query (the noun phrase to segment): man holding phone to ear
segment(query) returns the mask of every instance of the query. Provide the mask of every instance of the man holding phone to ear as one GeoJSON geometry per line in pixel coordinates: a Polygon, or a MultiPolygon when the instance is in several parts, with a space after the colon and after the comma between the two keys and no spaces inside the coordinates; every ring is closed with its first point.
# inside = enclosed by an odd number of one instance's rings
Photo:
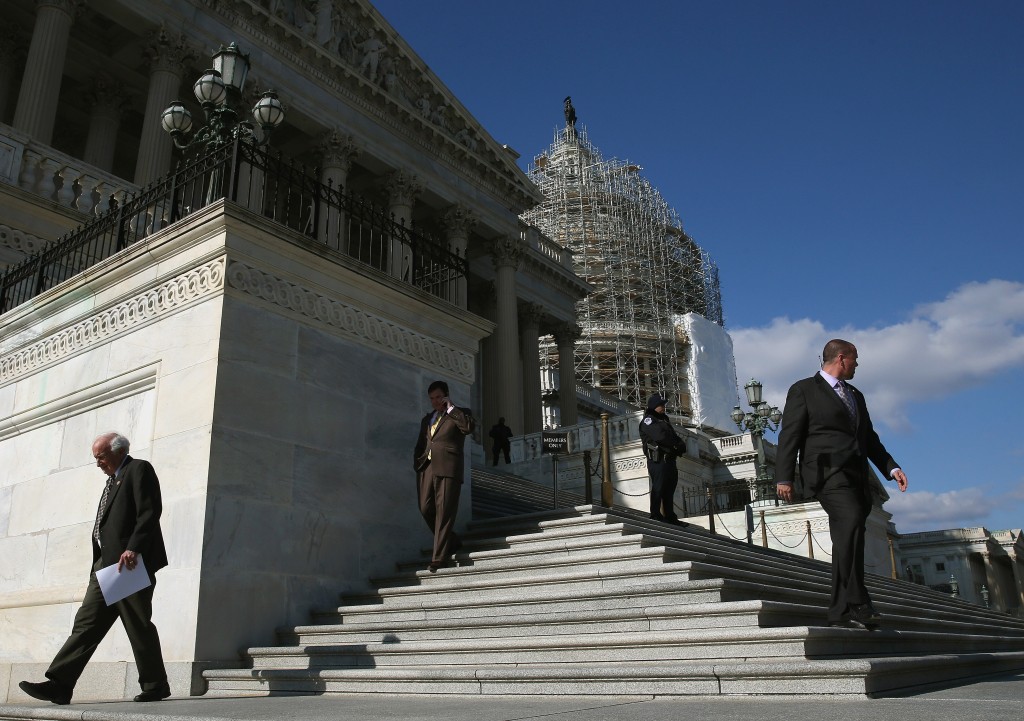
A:
{"type": "Polygon", "coordinates": [[[454,529],[464,471],[464,440],[475,428],[470,409],[457,407],[448,398],[449,390],[446,382],[438,380],[430,384],[427,394],[433,410],[422,419],[414,454],[414,467],[416,471],[420,512],[434,535],[432,559],[427,568],[431,573],[448,564],[448,560],[462,545],[454,529]]]}

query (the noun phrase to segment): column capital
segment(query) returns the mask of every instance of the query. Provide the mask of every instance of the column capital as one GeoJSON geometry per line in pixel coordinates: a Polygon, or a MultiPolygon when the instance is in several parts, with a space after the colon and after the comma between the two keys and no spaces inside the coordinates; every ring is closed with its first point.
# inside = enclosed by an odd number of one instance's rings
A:
{"type": "Polygon", "coordinates": [[[539,304],[531,302],[519,303],[518,310],[520,323],[524,325],[539,324],[546,314],[545,308],[539,304]]]}
{"type": "Polygon", "coordinates": [[[423,184],[417,176],[400,169],[388,173],[385,178],[385,186],[391,205],[402,205],[411,206],[416,198],[423,190],[423,184]]]}
{"type": "Polygon", "coordinates": [[[128,96],[110,75],[101,71],[94,76],[90,85],[84,94],[84,99],[88,105],[96,109],[107,110],[119,116],[126,106],[128,101],[128,96]]]}
{"type": "Polygon", "coordinates": [[[491,254],[495,269],[503,267],[509,267],[518,268],[522,258],[523,253],[522,240],[516,235],[504,235],[496,238],[491,241],[491,254]]]}
{"type": "Polygon", "coordinates": [[[51,7],[66,13],[71,17],[75,17],[76,15],[85,4],[84,0],[36,0],[36,8],[51,7]]]}
{"type": "Polygon", "coordinates": [[[149,64],[150,72],[165,71],[183,76],[188,63],[198,57],[198,53],[183,33],[175,35],[169,32],[163,24],[159,29],[153,32],[147,40],[143,54],[149,64]]]}
{"type": "Polygon", "coordinates": [[[440,216],[440,223],[446,233],[452,237],[465,238],[471,229],[477,222],[477,218],[474,212],[465,206],[460,204],[453,204],[446,209],[440,216]]]}
{"type": "Polygon", "coordinates": [[[558,345],[573,343],[582,336],[582,330],[580,326],[575,323],[564,322],[556,324],[553,328],[553,334],[558,345]]]}
{"type": "Polygon", "coordinates": [[[323,168],[338,168],[347,174],[351,167],[352,161],[360,154],[360,149],[351,134],[345,134],[339,129],[333,129],[325,132],[319,136],[317,143],[317,150],[321,158],[321,164],[323,168]]]}

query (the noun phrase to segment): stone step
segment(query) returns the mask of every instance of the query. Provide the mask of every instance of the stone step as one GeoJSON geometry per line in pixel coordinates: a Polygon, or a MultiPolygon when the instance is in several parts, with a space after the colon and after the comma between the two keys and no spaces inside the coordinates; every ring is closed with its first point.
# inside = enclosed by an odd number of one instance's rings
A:
{"type": "Polygon", "coordinates": [[[382,643],[361,643],[249,648],[247,654],[255,670],[281,668],[321,668],[444,664],[453,665],[622,662],[626,663],[674,660],[772,659],[777,657],[842,658],[876,655],[882,647],[887,656],[1021,651],[1020,639],[985,635],[977,636],[943,633],[888,631],[869,632],[856,629],[796,626],[773,628],[750,627],[591,634],[560,634],[533,636],[415,640],[400,641],[392,637],[382,643]]]}
{"type": "Polygon", "coordinates": [[[351,620],[347,616],[342,623],[324,623],[279,630],[279,639],[282,644],[299,645],[373,639],[420,640],[434,638],[506,637],[520,635],[580,634],[631,631],[650,631],[751,626],[801,625],[799,619],[808,624],[822,624],[825,612],[817,606],[756,600],[679,605],[673,604],[633,606],[596,610],[526,613],[494,607],[494,614],[466,618],[461,615],[446,618],[394,620],[383,613],[383,620],[351,620]]]}
{"type": "MultiPolygon", "coordinates": [[[[583,634],[634,631],[638,632],[713,628],[770,627],[825,624],[825,612],[822,606],[758,600],[691,604],[640,605],[612,608],[530,613],[494,608],[494,614],[467,617],[461,614],[442,618],[397,619],[384,612],[375,618],[380,620],[346,618],[343,622],[325,623],[278,630],[278,641],[284,645],[305,645],[359,641],[380,643],[408,640],[583,634]]],[[[938,624],[933,620],[900,613],[899,608],[887,609],[883,625],[887,628],[912,631],[939,631],[967,635],[999,635],[998,629],[968,620],[950,621],[938,624]]]]}
{"type": "Polygon", "coordinates": [[[314,621],[323,623],[374,621],[491,617],[505,613],[575,612],[585,614],[589,612],[622,608],[669,605],[679,606],[760,599],[792,602],[823,607],[820,594],[803,593],[777,587],[723,579],[692,581],[670,579],[670,581],[637,583],[631,586],[591,591],[571,587],[550,589],[521,589],[512,595],[500,595],[496,598],[481,598],[472,593],[455,594],[441,599],[391,596],[377,599],[376,603],[343,606],[314,613],[314,621]]]}
{"type": "Polygon", "coordinates": [[[458,694],[467,695],[748,695],[752,694],[797,695],[864,695],[1004,672],[1024,667],[1024,651],[989,653],[960,653],[925,656],[882,656],[847,659],[810,660],[803,658],[775,658],[771,662],[732,660],[723,662],[689,661],[642,662],[623,666],[618,663],[507,665],[404,667],[334,669],[216,670],[204,672],[211,696],[302,693],[458,694]]]}

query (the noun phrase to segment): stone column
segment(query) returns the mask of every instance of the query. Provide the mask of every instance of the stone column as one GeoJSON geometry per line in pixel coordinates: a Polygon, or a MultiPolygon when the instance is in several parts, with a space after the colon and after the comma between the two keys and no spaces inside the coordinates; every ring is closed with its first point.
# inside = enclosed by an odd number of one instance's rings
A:
{"type": "MultiPolygon", "coordinates": [[[[196,53],[188,44],[184,35],[173,36],[161,27],[150,40],[144,52],[150,68],[149,87],[134,179],[135,184],[144,186],[169,172],[173,148],[172,140],[161,126],[161,114],[178,96],[187,63],[196,57],[196,53]]],[[[202,118],[193,118],[195,124],[202,125],[202,118]]]]}
{"type": "Polygon", "coordinates": [[[38,9],[13,122],[15,128],[29,135],[35,140],[46,145],[51,144],[64,65],[72,22],[81,0],[36,0],[38,9]]]}
{"type": "MultiPolygon", "coordinates": [[[[441,223],[447,238],[448,246],[452,253],[465,260],[467,254],[469,231],[476,222],[476,218],[472,211],[464,206],[456,204],[449,207],[441,216],[441,223]]],[[[449,295],[449,299],[461,308],[468,308],[468,279],[464,276],[456,279],[454,287],[449,295]]]]}
{"type": "Polygon", "coordinates": [[[351,253],[346,243],[347,229],[345,214],[341,205],[332,201],[335,196],[345,190],[348,175],[353,161],[359,151],[352,135],[345,135],[338,129],[328,131],[319,138],[318,148],[321,158],[321,167],[320,182],[330,188],[332,197],[320,205],[320,214],[317,238],[329,247],[358,257],[358,253],[351,253]]]}
{"type": "Polygon", "coordinates": [[[101,74],[94,79],[92,87],[86,95],[86,102],[91,106],[90,123],[83,158],[85,162],[108,172],[112,171],[117,138],[123,109],[127,98],[109,75],[101,74]]]}
{"type": "Polygon", "coordinates": [[[496,274],[495,286],[496,294],[496,325],[495,336],[497,399],[496,416],[505,416],[507,425],[520,433],[524,427],[519,377],[519,366],[517,296],[515,275],[521,261],[523,250],[518,234],[499,237],[492,242],[492,258],[496,274]]]}
{"type": "Polygon", "coordinates": [[[542,306],[532,303],[528,303],[520,308],[519,320],[522,378],[523,434],[539,432],[543,429],[543,411],[542,407],[539,350],[540,323],[545,314],[542,306]]]}
{"type": "Polygon", "coordinates": [[[578,424],[578,409],[576,393],[575,356],[575,342],[582,334],[581,329],[574,323],[565,323],[556,328],[554,334],[558,349],[559,359],[559,403],[562,426],[569,426],[578,424]]]}
{"type": "MultiPolygon", "coordinates": [[[[386,189],[388,194],[390,214],[397,223],[408,229],[412,228],[412,211],[415,198],[423,189],[421,181],[417,177],[402,170],[389,173],[386,180],[386,189]]],[[[392,276],[411,283],[413,279],[412,256],[411,246],[407,244],[406,239],[393,234],[390,239],[388,271],[392,276]]]]}

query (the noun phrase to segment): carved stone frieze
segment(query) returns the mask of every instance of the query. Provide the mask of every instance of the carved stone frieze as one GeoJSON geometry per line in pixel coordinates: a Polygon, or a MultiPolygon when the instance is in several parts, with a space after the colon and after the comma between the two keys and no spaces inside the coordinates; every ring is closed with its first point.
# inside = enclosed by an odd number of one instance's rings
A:
{"type": "Polygon", "coordinates": [[[182,306],[219,291],[224,286],[224,259],[220,258],[180,274],[107,309],[23,347],[0,356],[0,383],[5,383],[88,349],[143,323],[147,323],[182,306]]]}
{"type": "Polygon", "coordinates": [[[23,253],[27,256],[35,253],[41,250],[49,241],[42,239],[6,225],[0,224],[0,246],[8,248],[23,253]]]}
{"type": "Polygon", "coordinates": [[[473,380],[474,364],[472,355],[452,348],[426,336],[355,307],[263,272],[239,262],[232,262],[227,269],[227,282],[230,287],[266,301],[338,330],[366,345],[408,358],[412,358],[425,365],[451,374],[469,382],[473,380]]]}

